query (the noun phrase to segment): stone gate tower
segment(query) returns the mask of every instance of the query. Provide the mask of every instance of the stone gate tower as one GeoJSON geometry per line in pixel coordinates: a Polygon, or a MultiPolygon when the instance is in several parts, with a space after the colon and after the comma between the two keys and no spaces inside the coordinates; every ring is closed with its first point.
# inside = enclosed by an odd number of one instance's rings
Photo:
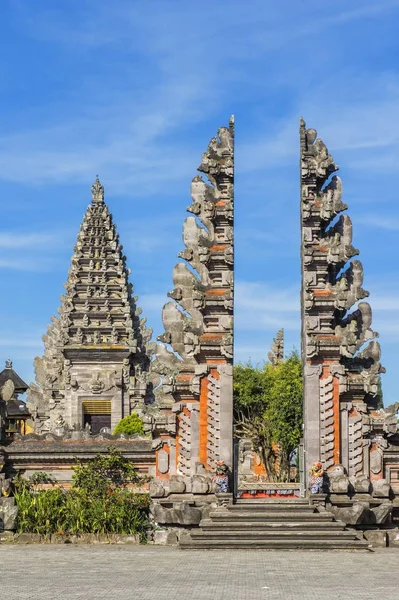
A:
{"type": "Polygon", "coordinates": [[[348,475],[353,477],[364,476],[373,480],[384,478],[383,451],[388,445],[388,437],[396,432],[396,416],[379,409],[378,385],[380,373],[385,372],[380,362],[380,346],[377,340],[378,334],[371,329],[372,315],[370,304],[363,300],[370,295],[363,287],[363,264],[354,257],[360,253],[352,244],[352,221],[346,212],[347,206],[342,201],[342,181],[336,174],[338,167],[314,129],[307,129],[304,121],[300,122],[301,177],[302,349],[304,377],[305,473],[314,461],[321,461],[326,470],[338,464],[343,466],[348,475]]]}
{"type": "Polygon", "coordinates": [[[148,395],[147,377],[150,362],[148,349],[152,331],[145,327],[145,319],[140,319],[141,310],[137,308],[132,286],[128,281],[129,273],[112,217],[104,200],[104,189],[97,177],[92,187],[92,202],[88,207],[81,225],[68,276],[65,295],[61,297],[59,317],[53,317],[47,333],[44,337],[45,350],[44,357],[35,359],[36,384],[32,384],[29,392],[28,405],[35,420],[36,430],[40,433],[53,429],[56,425],[64,422],[70,426],[89,426],[93,434],[104,428],[113,428],[121,418],[144,406],[148,395]]]}
{"type": "Polygon", "coordinates": [[[232,466],[233,376],[233,300],[234,270],[233,219],[234,185],[234,122],[232,118],[228,127],[220,127],[217,136],[212,139],[198,169],[207,179],[198,174],[193,178],[191,188],[192,203],[187,209],[191,215],[184,221],[183,232],[184,249],[178,255],[182,260],[176,264],[173,274],[174,289],[167,295],[172,299],[163,308],[164,334],[160,336],[151,370],[151,375],[159,412],[153,425],[154,446],[157,452],[157,477],[166,480],[177,475],[184,478],[180,483],[188,492],[196,475],[200,477],[214,472],[218,461],[223,460],[228,466],[232,466]]]}

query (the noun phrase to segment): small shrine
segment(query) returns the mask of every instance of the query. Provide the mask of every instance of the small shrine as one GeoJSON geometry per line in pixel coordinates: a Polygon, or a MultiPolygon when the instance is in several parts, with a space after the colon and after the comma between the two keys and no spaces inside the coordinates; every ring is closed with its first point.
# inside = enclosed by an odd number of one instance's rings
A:
{"type": "Polygon", "coordinates": [[[29,387],[19,376],[13,369],[13,365],[11,360],[7,360],[5,364],[5,368],[0,372],[0,440],[11,440],[16,433],[23,435],[32,431],[29,421],[31,416],[26,404],[19,396],[26,393],[29,387]]]}

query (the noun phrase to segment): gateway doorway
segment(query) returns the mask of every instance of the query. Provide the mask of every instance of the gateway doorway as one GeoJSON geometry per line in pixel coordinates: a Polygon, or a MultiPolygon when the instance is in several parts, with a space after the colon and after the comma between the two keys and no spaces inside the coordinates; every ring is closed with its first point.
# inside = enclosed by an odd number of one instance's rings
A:
{"type": "Polygon", "coordinates": [[[92,436],[100,433],[104,428],[111,429],[111,400],[91,400],[89,401],[83,401],[82,405],[83,407],[83,426],[85,427],[89,425],[92,436]]]}

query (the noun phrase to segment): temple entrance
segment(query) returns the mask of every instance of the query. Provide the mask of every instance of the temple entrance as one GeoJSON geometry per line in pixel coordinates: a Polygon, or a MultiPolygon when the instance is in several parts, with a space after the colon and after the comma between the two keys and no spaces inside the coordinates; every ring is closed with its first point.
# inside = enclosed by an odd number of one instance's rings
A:
{"type": "Polygon", "coordinates": [[[90,426],[90,430],[93,435],[100,433],[103,428],[111,429],[111,415],[103,414],[94,414],[92,415],[84,415],[84,424],[85,428],[88,424],[90,426]]]}
{"type": "Polygon", "coordinates": [[[89,426],[92,434],[95,435],[101,432],[103,428],[111,429],[111,400],[89,400],[87,401],[83,401],[82,405],[83,409],[83,423],[84,427],[89,426]]]}
{"type": "Polygon", "coordinates": [[[266,499],[290,500],[291,502],[304,496],[303,467],[303,439],[298,448],[294,451],[290,460],[289,474],[285,480],[270,476],[265,467],[259,452],[256,452],[250,439],[233,437],[233,457],[232,490],[235,502],[252,500],[259,501],[266,499]]]}
{"type": "Polygon", "coordinates": [[[234,496],[236,500],[267,499],[297,499],[303,495],[303,469],[302,464],[303,446],[301,439],[303,432],[303,398],[301,358],[295,350],[285,356],[284,349],[284,331],[280,328],[271,344],[267,362],[260,366],[249,364],[237,364],[234,368],[234,434],[233,447],[234,496]]]}

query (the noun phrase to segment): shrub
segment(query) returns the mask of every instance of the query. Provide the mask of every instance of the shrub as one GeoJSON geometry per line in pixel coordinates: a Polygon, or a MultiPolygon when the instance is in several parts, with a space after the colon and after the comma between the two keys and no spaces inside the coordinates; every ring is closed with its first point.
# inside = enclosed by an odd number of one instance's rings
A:
{"type": "Polygon", "coordinates": [[[119,421],[114,430],[114,435],[118,434],[133,435],[135,434],[144,435],[144,428],[142,419],[136,413],[132,413],[119,421]]]}
{"type": "Polygon", "coordinates": [[[18,531],[46,535],[69,533],[77,536],[84,533],[115,534],[139,534],[141,540],[145,542],[149,521],[149,510],[150,500],[148,494],[139,492],[131,487],[141,484],[148,479],[142,477],[128,460],[113,447],[108,447],[108,454],[99,454],[85,464],[78,462],[74,468],[73,483],[71,490],[65,490],[41,473],[35,473],[31,479],[16,478],[14,485],[14,494],[19,511],[18,516],[18,531]],[[52,483],[51,489],[37,489],[39,483],[52,483]]]}

